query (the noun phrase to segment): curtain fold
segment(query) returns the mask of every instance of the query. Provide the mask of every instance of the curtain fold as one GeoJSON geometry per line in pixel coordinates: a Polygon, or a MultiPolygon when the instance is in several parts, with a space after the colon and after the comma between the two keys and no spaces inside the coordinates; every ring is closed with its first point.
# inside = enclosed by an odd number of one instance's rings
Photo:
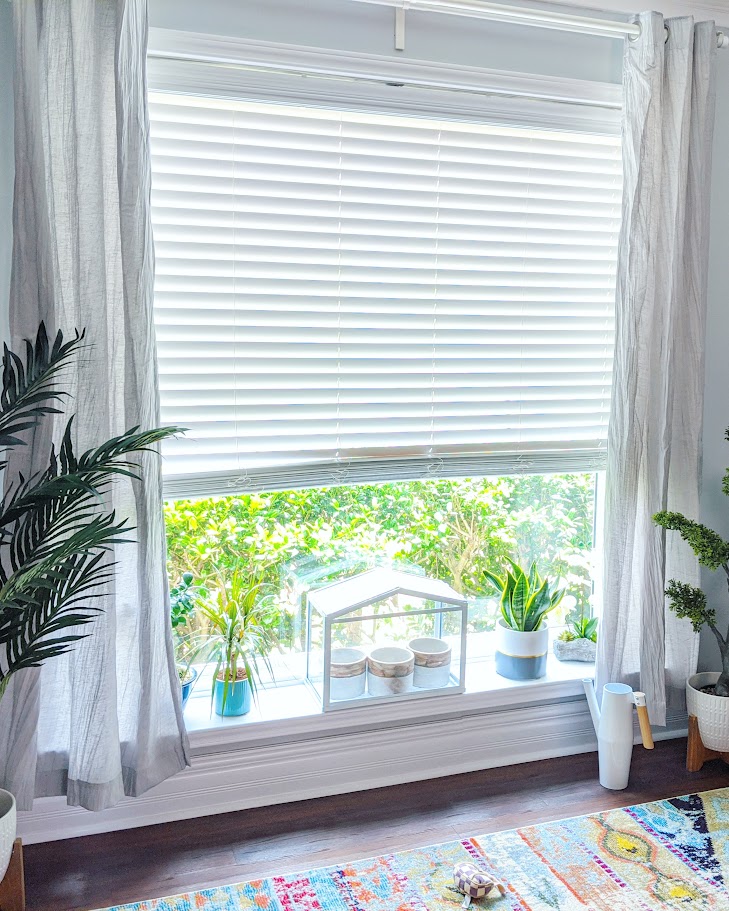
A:
{"type": "Polygon", "coordinates": [[[664,596],[665,580],[674,577],[698,585],[699,566],[688,545],[653,525],[652,516],[660,510],[676,510],[698,519],[700,485],[711,151],[714,118],[716,33],[713,21],[695,24],[690,17],[665,20],[657,12],[638,16],[642,34],[625,45],[623,131],[624,186],[616,300],[616,341],[606,483],[606,506],[604,600],[597,660],[597,684],[621,680],[646,693],[652,723],[664,726],[667,707],[683,708],[685,678],[697,668],[698,640],[687,620],[679,621],[667,608],[664,596]]]}
{"type": "MultiPolygon", "coordinates": [[[[135,424],[145,428],[160,424],[152,305],[153,259],[150,219],[150,168],[146,86],[147,0],[29,0],[14,4],[16,52],[15,117],[16,172],[10,325],[13,347],[26,337],[33,337],[42,318],[52,331],[87,328],[87,345],[79,371],[68,372],[77,451],[95,446],[135,424]]],[[[133,525],[135,543],[115,548],[116,576],[98,596],[102,610],[88,636],[71,653],[13,679],[0,710],[0,778],[24,810],[35,796],[67,795],[68,803],[96,810],[111,806],[125,795],[136,796],[188,765],[188,750],[171,638],[159,456],[141,454],[142,483],[120,479],[109,493],[107,505],[133,525]]],[[[60,423],[40,430],[16,467],[28,473],[44,466],[51,438],[58,438],[60,423]]]]}

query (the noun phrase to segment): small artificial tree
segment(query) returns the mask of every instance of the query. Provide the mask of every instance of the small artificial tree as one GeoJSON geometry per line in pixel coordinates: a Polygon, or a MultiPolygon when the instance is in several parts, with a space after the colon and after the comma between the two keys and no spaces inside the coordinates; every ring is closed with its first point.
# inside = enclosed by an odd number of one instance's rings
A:
{"type": "Polygon", "coordinates": [[[29,476],[14,472],[10,452],[27,444],[24,433],[38,427],[47,417],[61,414],[69,393],[61,387],[62,374],[85,344],[83,331],[66,340],[60,330],[51,343],[42,322],[33,342],[26,340],[22,356],[4,347],[0,396],[0,469],[3,473],[4,495],[0,496],[0,700],[5,692],[13,675],[66,653],[87,634],[84,628],[100,612],[97,595],[114,574],[114,561],[108,557],[115,546],[129,541],[130,524],[105,506],[103,495],[118,476],[139,481],[140,467],[131,457],[141,452],[154,451],[155,444],[181,430],[173,427],[144,430],[135,427],[77,456],[72,441],[72,417],[68,419],[59,445],[50,445],[45,468],[29,476]]]}
{"type": "MultiPolygon", "coordinates": [[[[698,633],[705,624],[710,629],[718,644],[722,662],[722,671],[714,689],[716,696],[729,696],[729,628],[724,636],[716,626],[716,611],[708,606],[706,596],[700,588],[672,579],[668,584],[665,593],[669,600],[670,606],[677,616],[691,621],[694,631],[698,633]]],[[[676,512],[659,512],[653,517],[655,522],[666,530],[678,531],[684,541],[689,544],[701,564],[714,571],[722,568],[729,583],[729,543],[713,530],[676,512]]],[[[725,495],[729,496],[729,468],[723,477],[722,488],[725,495]]],[[[729,441],[729,428],[724,436],[729,441]]]]}

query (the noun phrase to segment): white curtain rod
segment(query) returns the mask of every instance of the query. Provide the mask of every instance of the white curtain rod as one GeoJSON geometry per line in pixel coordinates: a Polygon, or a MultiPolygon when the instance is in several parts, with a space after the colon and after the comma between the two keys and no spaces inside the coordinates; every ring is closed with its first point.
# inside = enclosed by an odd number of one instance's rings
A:
{"type": "MultiPolygon", "coordinates": [[[[483,0],[352,0],[358,2],[391,7],[395,9],[398,19],[396,31],[404,30],[404,16],[406,11],[425,11],[525,25],[616,38],[637,38],[640,33],[639,24],[615,20],[593,18],[574,14],[512,6],[507,4],[487,2],[483,0]]],[[[721,48],[729,46],[729,35],[717,30],[717,46],[721,48]]]]}

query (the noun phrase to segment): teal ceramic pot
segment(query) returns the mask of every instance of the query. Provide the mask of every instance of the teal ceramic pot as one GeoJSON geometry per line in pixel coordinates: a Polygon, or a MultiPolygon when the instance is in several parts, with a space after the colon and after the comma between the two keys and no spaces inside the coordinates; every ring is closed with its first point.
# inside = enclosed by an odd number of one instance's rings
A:
{"type": "Polygon", "coordinates": [[[215,680],[214,697],[214,707],[216,714],[223,716],[239,716],[247,714],[251,707],[251,690],[248,680],[243,680],[229,683],[225,697],[225,704],[223,706],[225,686],[224,680],[215,680]]]}
{"type": "Polygon", "coordinates": [[[198,672],[193,668],[188,669],[192,675],[186,682],[182,683],[181,682],[182,702],[183,709],[184,708],[189,698],[190,694],[198,676],[198,672]]]}

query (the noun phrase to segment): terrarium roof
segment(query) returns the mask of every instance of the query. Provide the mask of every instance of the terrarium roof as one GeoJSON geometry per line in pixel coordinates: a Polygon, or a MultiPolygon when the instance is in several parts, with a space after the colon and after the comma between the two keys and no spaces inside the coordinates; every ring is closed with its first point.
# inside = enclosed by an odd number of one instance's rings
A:
{"type": "Polygon", "coordinates": [[[338,616],[391,597],[397,594],[402,594],[433,601],[451,604],[461,607],[466,605],[466,599],[445,582],[410,573],[383,568],[377,568],[333,583],[309,593],[309,603],[321,613],[328,616],[338,616]]]}

